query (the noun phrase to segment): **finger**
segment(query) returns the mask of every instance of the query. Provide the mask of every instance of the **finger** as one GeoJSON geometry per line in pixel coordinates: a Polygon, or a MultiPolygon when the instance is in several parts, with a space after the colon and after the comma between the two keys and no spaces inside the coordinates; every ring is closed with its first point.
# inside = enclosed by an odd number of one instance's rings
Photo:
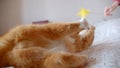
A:
{"type": "Polygon", "coordinates": [[[104,15],[107,16],[110,14],[107,12],[109,12],[109,8],[107,6],[104,11],[104,15]]]}
{"type": "Polygon", "coordinates": [[[104,15],[107,16],[112,16],[111,11],[112,13],[113,9],[108,7],[105,9],[104,15]]]}
{"type": "Polygon", "coordinates": [[[105,10],[105,12],[108,12],[110,8],[108,7],[106,7],[105,10]]]}

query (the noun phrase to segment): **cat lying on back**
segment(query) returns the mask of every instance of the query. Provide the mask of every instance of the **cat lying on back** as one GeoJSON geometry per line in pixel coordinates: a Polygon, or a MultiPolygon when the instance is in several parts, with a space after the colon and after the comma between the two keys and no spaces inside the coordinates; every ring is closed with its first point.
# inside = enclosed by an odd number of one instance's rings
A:
{"type": "Polygon", "coordinates": [[[51,49],[57,46],[59,46],[59,43],[62,43],[65,47],[68,52],[78,52],[83,50],[89,47],[93,41],[94,35],[94,27],[91,25],[88,26],[88,29],[84,36],[79,35],[79,32],[85,29],[81,26],[80,22],[73,23],[52,23],[40,25],[27,25],[19,26],[11,30],[6,34],[0,38],[0,68],[2,67],[9,66],[13,66],[16,68],[53,68],[60,67],[58,68],[75,67],[80,66],[80,65],[85,63],[85,60],[88,58],[81,56],[77,56],[72,54],[68,54],[66,53],[66,57],[67,55],[69,59],[70,58],[74,57],[76,59],[73,59],[75,66],[73,65],[72,67],[68,60],[72,60],[70,59],[66,60],[61,57],[65,55],[65,54],[62,54],[58,55],[57,53],[53,54],[50,52],[48,51],[51,49]],[[54,55],[59,57],[66,63],[64,64],[69,64],[66,66],[62,63],[64,65],[54,66],[55,65],[57,60],[52,63],[48,60],[49,62],[47,62],[47,59],[57,59],[57,57],[51,58],[49,57],[54,56],[54,55]],[[49,67],[50,62],[53,65],[52,67],[49,67]],[[78,62],[79,59],[79,64],[78,62]],[[72,55],[74,56],[71,56],[72,55]]]}

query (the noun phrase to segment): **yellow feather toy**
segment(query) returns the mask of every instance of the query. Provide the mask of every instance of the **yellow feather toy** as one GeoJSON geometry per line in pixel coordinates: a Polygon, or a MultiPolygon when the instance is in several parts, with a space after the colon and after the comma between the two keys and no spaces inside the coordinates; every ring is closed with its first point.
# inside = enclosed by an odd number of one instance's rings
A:
{"type": "Polygon", "coordinates": [[[85,27],[87,28],[85,29],[89,28],[85,26],[89,25],[88,24],[87,20],[86,19],[87,15],[90,13],[87,9],[81,8],[77,15],[81,18],[80,21],[82,23],[83,23],[85,24],[81,26],[85,27]]]}
{"type": "Polygon", "coordinates": [[[90,13],[89,10],[82,8],[81,9],[78,13],[77,15],[82,18],[86,18],[89,13],[90,13]]]}

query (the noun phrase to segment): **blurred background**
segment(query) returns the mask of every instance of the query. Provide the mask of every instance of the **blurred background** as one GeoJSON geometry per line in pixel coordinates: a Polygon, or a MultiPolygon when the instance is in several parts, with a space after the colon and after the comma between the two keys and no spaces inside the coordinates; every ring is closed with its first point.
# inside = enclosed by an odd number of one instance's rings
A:
{"type": "Polygon", "coordinates": [[[47,20],[55,22],[64,22],[75,21],[79,21],[80,19],[77,15],[78,11],[79,13],[80,8],[85,8],[89,10],[90,10],[91,13],[88,15],[87,20],[92,24],[97,23],[101,21],[105,21],[111,19],[120,18],[120,8],[119,8],[115,11],[114,11],[113,15],[109,17],[105,17],[103,11],[104,13],[104,8],[111,5],[113,1],[111,0],[0,0],[0,35],[4,34],[6,32],[10,29],[18,25],[25,24],[31,24],[32,22],[39,21],[47,20]]]}

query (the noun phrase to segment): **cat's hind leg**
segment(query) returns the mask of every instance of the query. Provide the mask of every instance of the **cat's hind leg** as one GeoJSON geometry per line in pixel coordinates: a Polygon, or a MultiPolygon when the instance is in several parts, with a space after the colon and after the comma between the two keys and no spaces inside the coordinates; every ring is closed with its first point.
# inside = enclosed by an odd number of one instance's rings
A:
{"type": "Polygon", "coordinates": [[[57,53],[53,53],[51,56],[47,57],[44,63],[44,64],[46,68],[73,68],[71,67],[75,68],[80,67],[80,68],[84,66],[85,65],[87,61],[87,57],[85,56],[79,56],[71,53],[67,53],[61,52],[63,53],[59,52],[55,52],[57,53]]]}
{"type": "Polygon", "coordinates": [[[44,53],[44,52],[47,50],[39,47],[32,47],[30,48],[18,49],[14,49],[12,53],[14,55],[11,57],[11,61],[13,61],[13,65],[15,65],[15,68],[43,68],[43,61],[45,56],[44,53]]]}

